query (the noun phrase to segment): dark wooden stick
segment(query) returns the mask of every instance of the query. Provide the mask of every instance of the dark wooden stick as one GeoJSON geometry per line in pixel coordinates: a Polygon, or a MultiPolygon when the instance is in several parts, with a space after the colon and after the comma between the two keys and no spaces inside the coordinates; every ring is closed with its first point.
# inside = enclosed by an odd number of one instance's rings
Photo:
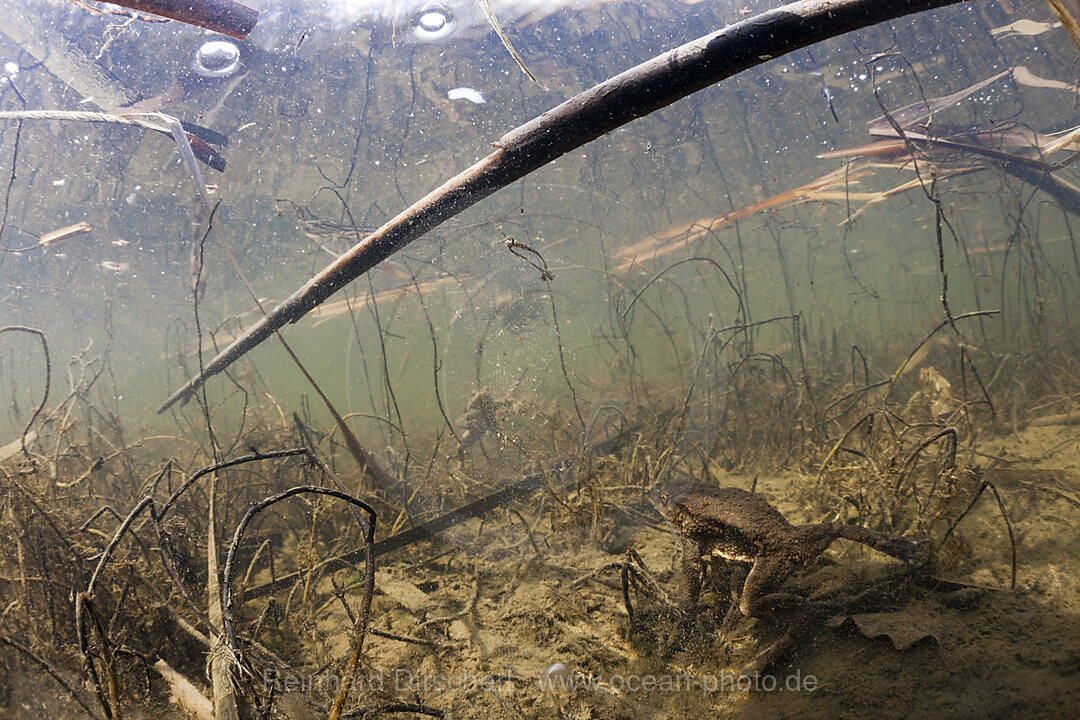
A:
{"type": "MultiPolygon", "coordinates": [[[[423,523],[374,543],[373,550],[375,558],[434,536],[469,519],[476,518],[491,510],[515,500],[524,500],[543,486],[547,477],[545,473],[537,472],[526,476],[515,483],[423,523]]],[[[301,575],[298,571],[242,592],[244,599],[256,598],[293,585],[301,575]]],[[[365,550],[361,548],[325,560],[317,570],[332,571],[352,566],[364,557],[365,550]]],[[[556,474],[565,470],[564,463],[556,460],[551,471],[556,474]]],[[[554,486],[563,485],[567,481],[556,478],[551,481],[554,486]]]]}
{"type": "Polygon", "coordinates": [[[165,17],[185,23],[224,34],[242,40],[254,29],[258,19],[259,12],[234,0],[107,0],[113,4],[165,17]]]}
{"type": "Polygon", "coordinates": [[[179,401],[186,401],[207,378],[219,373],[286,324],[293,323],[355,279],[431,229],[498,190],[567,153],[627,123],[747,69],[806,46],[858,29],[913,13],[958,3],[963,0],[801,0],[747,19],[669,51],[590,88],[503,136],[494,146],[496,150],[421,199],[360,242],[252,326],[205,366],[202,372],[178,390],[157,410],[161,413],[179,401]]]}

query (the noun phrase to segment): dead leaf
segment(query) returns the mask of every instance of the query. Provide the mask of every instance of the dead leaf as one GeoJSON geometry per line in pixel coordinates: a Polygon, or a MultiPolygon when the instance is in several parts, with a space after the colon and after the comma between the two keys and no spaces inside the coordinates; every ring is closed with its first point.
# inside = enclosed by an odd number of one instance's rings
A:
{"type": "Polygon", "coordinates": [[[843,615],[830,619],[828,624],[833,627],[841,627],[850,622],[867,638],[874,639],[888,637],[897,651],[907,650],[928,638],[939,644],[942,631],[940,623],[928,618],[923,614],[912,611],[904,610],[895,612],[868,613],[848,616],[843,615]]]}

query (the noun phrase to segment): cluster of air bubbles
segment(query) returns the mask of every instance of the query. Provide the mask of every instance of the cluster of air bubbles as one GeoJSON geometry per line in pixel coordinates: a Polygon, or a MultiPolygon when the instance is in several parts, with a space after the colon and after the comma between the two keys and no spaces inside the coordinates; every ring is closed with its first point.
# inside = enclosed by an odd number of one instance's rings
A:
{"type": "Polygon", "coordinates": [[[419,40],[425,42],[435,42],[450,36],[455,30],[456,23],[453,13],[447,8],[438,4],[427,4],[413,14],[409,22],[410,32],[419,40]]]}
{"type": "Polygon", "coordinates": [[[223,40],[211,40],[200,46],[196,52],[193,62],[193,69],[200,75],[211,78],[220,78],[227,77],[233,74],[239,69],[241,61],[240,49],[231,42],[223,40]]]}

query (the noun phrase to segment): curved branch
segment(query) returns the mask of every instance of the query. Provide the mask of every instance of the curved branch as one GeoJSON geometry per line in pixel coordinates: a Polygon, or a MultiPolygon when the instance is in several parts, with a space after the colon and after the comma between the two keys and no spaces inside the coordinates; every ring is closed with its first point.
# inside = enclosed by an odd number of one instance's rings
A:
{"type": "Polygon", "coordinates": [[[365,631],[374,589],[374,538],[376,514],[372,507],[342,491],[318,486],[298,486],[269,497],[250,507],[237,526],[227,554],[222,576],[223,627],[231,650],[237,655],[238,644],[232,621],[232,572],[236,552],[244,531],[255,515],[272,505],[297,495],[306,493],[327,495],[347,502],[362,509],[370,515],[370,522],[358,515],[365,541],[365,580],[364,595],[357,624],[357,636],[354,642],[355,647],[360,645],[365,631]]]}
{"type": "Polygon", "coordinates": [[[0,328],[0,334],[8,332],[20,332],[37,335],[42,343],[45,359],[45,387],[42,399],[24,430],[21,436],[21,449],[25,457],[30,458],[27,448],[27,436],[31,428],[43,411],[47,402],[50,388],[51,376],[51,366],[47,341],[44,332],[38,329],[24,326],[6,326],[0,328]]]}

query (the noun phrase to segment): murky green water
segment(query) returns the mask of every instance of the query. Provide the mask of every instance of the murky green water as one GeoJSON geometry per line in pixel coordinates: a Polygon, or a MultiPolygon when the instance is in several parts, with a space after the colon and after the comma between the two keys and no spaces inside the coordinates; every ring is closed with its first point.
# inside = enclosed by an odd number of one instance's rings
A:
{"type": "MultiPolygon", "coordinates": [[[[566,343],[576,373],[617,386],[628,381],[605,372],[615,355],[613,322],[651,275],[688,256],[709,258],[674,268],[639,300],[630,330],[660,364],[694,353],[685,326],[701,335],[712,312],[717,324],[801,313],[808,344],[880,343],[893,334],[918,334],[940,315],[934,209],[919,187],[866,209],[853,224],[841,225],[862,203],[837,196],[894,187],[915,177],[911,170],[879,169],[873,176],[834,183],[830,200],[756,214],[632,268],[618,250],[680,225],[745,207],[842,167],[815,154],[869,142],[864,122],[881,114],[877,99],[892,108],[954,92],[1012,65],[1024,64],[1039,77],[1058,79],[1053,57],[1038,46],[1047,36],[986,34],[996,22],[1019,18],[993,6],[962,16],[972,39],[946,51],[928,18],[869,31],[778,60],[618,131],[560,160],[437,230],[372,275],[375,293],[420,282],[442,345],[451,406],[486,384],[512,388],[521,372],[537,384],[558,375],[548,292],[564,307],[566,343]],[[505,249],[499,228],[541,252],[556,276],[549,290],[537,271],[505,249]],[[656,347],[657,321],[678,328],[675,347],[656,347]],[[482,332],[490,365],[475,367],[476,339],[482,332]],[[728,280],[747,296],[741,317],[728,280]]],[[[132,93],[152,97],[174,83],[192,85],[188,99],[162,109],[229,135],[226,173],[205,170],[229,249],[206,242],[207,289],[200,315],[206,329],[255,305],[226,256],[231,251],[253,293],[273,305],[332,258],[300,232],[288,200],[342,226],[324,244],[339,251],[353,242],[341,200],[360,227],[374,227],[481,155],[497,135],[595,81],[740,13],[720,5],[625,8],[613,3],[589,13],[561,12],[519,29],[517,41],[548,90],[527,81],[491,32],[463,30],[445,42],[421,43],[406,30],[392,39],[385,22],[352,25],[318,18],[318,11],[273,14],[244,50],[242,66],[225,78],[185,80],[204,36],[176,24],[107,30],[112,19],[68,13],[67,33],[132,93]],[[465,86],[483,94],[484,104],[448,99],[447,92],[465,86]]],[[[204,227],[192,184],[168,137],[131,128],[41,120],[24,122],[9,206],[11,245],[31,245],[33,236],[82,220],[92,225],[92,234],[4,259],[12,320],[48,330],[62,359],[92,339],[103,350],[111,326],[113,372],[125,379],[125,414],[143,418],[184,374],[161,357],[173,345],[191,349],[195,331],[191,305],[189,256],[204,227]]],[[[954,312],[1028,304],[1042,296],[1047,313],[1068,306],[1072,281],[1055,282],[1049,274],[1069,270],[1072,243],[1053,204],[1000,173],[981,171],[977,176],[944,180],[934,190],[943,210],[945,260],[954,312]],[[1033,262],[1018,243],[1005,258],[1014,222],[1037,223],[1041,249],[1033,262]]],[[[342,392],[372,383],[353,361],[381,353],[369,311],[289,328],[295,343],[328,386],[342,392]]],[[[1061,128],[1071,111],[1068,91],[1017,86],[1006,78],[936,118],[942,126],[983,128],[1038,116],[1038,130],[1061,128]]],[[[411,402],[422,407],[431,401],[430,337],[415,299],[386,300],[387,358],[411,402]]],[[[15,45],[11,62],[32,67],[14,77],[30,109],[94,107],[15,45]]],[[[282,366],[279,350],[265,349],[253,357],[273,378],[273,393],[292,403],[305,387],[282,366]]],[[[357,410],[386,412],[350,397],[357,410]]],[[[5,130],[10,155],[15,128],[9,120],[5,130]]],[[[359,298],[369,287],[361,281],[349,293],[359,298]]]]}

